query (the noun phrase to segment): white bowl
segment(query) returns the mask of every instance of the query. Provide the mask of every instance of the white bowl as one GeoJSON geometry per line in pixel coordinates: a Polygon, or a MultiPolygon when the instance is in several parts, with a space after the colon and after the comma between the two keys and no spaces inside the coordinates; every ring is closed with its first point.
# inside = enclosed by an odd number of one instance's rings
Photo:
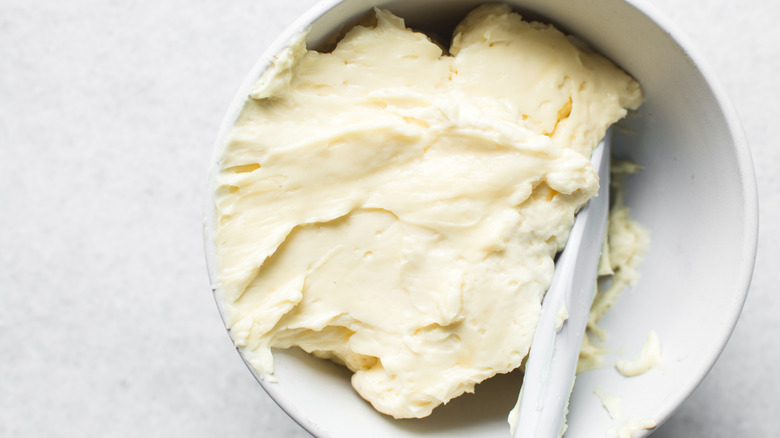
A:
{"type": "MultiPolygon", "coordinates": [[[[587,372],[578,377],[572,397],[567,438],[602,436],[613,423],[593,392],[596,385],[622,398],[628,416],[654,419],[660,426],[707,375],[729,338],[745,300],[754,264],[757,236],[757,193],[750,155],[737,117],[716,80],[672,24],[648,5],[637,0],[516,0],[508,2],[527,17],[547,21],[581,38],[635,77],[641,83],[647,99],[638,112],[620,123],[627,129],[616,131],[613,142],[616,155],[640,163],[645,170],[628,180],[626,199],[635,219],[651,231],[651,246],[641,269],[642,277],[637,287],[624,293],[602,323],[610,333],[606,346],[630,356],[640,349],[649,330],[655,330],[660,337],[664,360],[663,367],[634,378],[625,378],[611,368],[587,372]]],[[[258,380],[275,401],[299,424],[317,437],[508,437],[507,415],[515,401],[520,383],[518,374],[499,376],[477,386],[476,394],[463,396],[435,410],[431,417],[420,420],[394,420],[377,412],[351,389],[348,371],[329,362],[314,359],[298,351],[276,351],[275,357],[277,384],[258,380]]],[[[455,23],[481,1],[475,0],[346,0],[320,2],[281,34],[248,75],[226,114],[216,147],[215,165],[224,140],[245,100],[250,86],[269,65],[270,59],[300,30],[311,25],[308,41],[310,49],[323,45],[334,33],[376,6],[387,8],[405,19],[408,26],[448,37],[455,23]]],[[[210,276],[216,278],[213,236],[214,210],[210,193],[206,204],[205,241],[210,276]]]]}

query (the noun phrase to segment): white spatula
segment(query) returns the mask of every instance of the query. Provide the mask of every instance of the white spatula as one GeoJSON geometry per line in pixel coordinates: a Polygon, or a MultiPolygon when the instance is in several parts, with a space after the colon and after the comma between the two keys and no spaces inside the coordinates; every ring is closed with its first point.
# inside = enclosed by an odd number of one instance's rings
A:
{"type": "Polygon", "coordinates": [[[568,242],[558,258],[551,285],[544,298],[540,317],[526,364],[524,377],[517,409],[516,425],[513,437],[518,438],[552,438],[560,436],[574,382],[576,367],[596,287],[598,265],[606,228],[609,198],[610,130],[593,153],[591,159],[599,175],[600,186],[597,197],[592,198],[577,214],[568,242]],[[561,309],[568,310],[568,317],[558,331],[557,322],[561,309]]]}

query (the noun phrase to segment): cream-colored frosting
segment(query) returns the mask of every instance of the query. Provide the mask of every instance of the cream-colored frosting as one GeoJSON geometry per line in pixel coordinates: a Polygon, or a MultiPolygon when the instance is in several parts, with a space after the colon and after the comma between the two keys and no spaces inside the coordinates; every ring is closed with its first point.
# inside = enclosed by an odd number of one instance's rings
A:
{"type": "Polygon", "coordinates": [[[603,275],[606,280],[600,284],[599,293],[595,296],[589,319],[588,328],[590,332],[603,340],[605,333],[597,324],[599,320],[611,307],[622,291],[628,286],[634,287],[639,279],[639,267],[649,246],[649,232],[630,217],[630,210],[623,202],[624,193],[623,186],[623,181],[626,177],[640,171],[640,166],[635,163],[627,161],[613,161],[611,165],[611,191],[614,201],[609,213],[607,234],[606,251],[602,251],[602,258],[600,262],[599,275],[603,275]]]}
{"type": "Polygon", "coordinates": [[[594,394],[599,397],[604,408],[612,419],[622,419],[624,415],[623,401],[620,397],[606,393],[601,385],[597,385],[594,390],[594,394]]]}
{"type": "Polygon", "coordinates": [[[343,364],[353,371],[352,386],[378,410],[398,418],[427,416],[438,405],[474,388],[476,383],[518,367],[528,351],[540,311],[541,299],[551,280],[556,252],[564,246],[576,212],[597,190],[598,182],[588,157],[608,127],[642,102],[638,84],[614,65],[548,25],[524,22],[506,6],[490,5],[475,9],[456,29],[449,55],[422,34],[406,29],[402,19],[378,9],[376,27],[353,27],[330,54],[305,50],[303,36],[282,52],[254,87],[222,151],[215,198],[218,279],[215,285],[233,341],[262,376],[273,374],[272,348],[296,347],[343,364]]]}
{"type": "Polygon", "coordinates": [[[623,290],[636,284],[639,280],[639,267],[649,246],[649,232],[630,217],[630,209],[623,203],[625,178],[639,171],[641,166],[628,161],[613,160],[611,164],[610,196],[614,201],[608,217],[608,228],[599,266],[599,277],[598,292],[595,296],[589,317],[588,327],[578,362],[577,373],[604,367],[609,351],[598,341],[603,341],[608,333],[598,325],[599,320],[612,306],[623,290]]]}
{"type": "Polygon", "coordinates": [[[661,364],[662,360],[660,341],[655,331],[650,331],[647,336],[646,342],[638,355],[634,358],[630,360],[619,360],[615,362],[616,369],[623,375],[627,377],[632,377],[640,375],[661,364]]]}
{"type": "Polygon", "coordinates": [[[555,324],[556,330],[559,331],[561,330],[565,321],[569,318],[569,314],[568,310],[562,301],[561,305],[556,313],[555,324]]]}
{"type": "Polygon", "coordinates": [[[604,408],[610,416],[615,422],[607,430],[605,434],[606,438],[631,438],[639,431],[655,428],[656,424],[655,420],[648,418],[638,419],[634,417],[626,416],[624,412],[623,399],[615,395],[607,394],[601,386],[597,385],[594,392],[600,399],[604,408]]]}

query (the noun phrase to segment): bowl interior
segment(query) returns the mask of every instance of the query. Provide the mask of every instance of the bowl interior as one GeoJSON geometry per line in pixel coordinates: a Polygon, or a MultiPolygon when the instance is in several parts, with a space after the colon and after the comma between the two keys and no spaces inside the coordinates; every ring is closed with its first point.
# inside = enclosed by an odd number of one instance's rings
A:
{"type": "MultiPolygon", "coordinates": [[[[749,154],[735,114],[714,81],[668,22],[643,3],[616,0],[517,0],[508,2],[527,17],[547,21],[579,37],[634,76],[641,83],[647,100],[638,112],[621,121],[613,139],[615,155],[640,163],[645,169],[628,180],[626,198],[635,219],[651,231],[651,245],[641,269],[642,278],[634,289],[625,292],[602,322],[609,334],[606,344],[622,358],[633,357],[641,347],[649,330],[655,330],[660,338],[664,358],[663,367],[634,378],[625,378],[611,368],[592,371],[578,376],[570,407],[568,438],[601,436],[613,423],[593,392],[596,386],[623,399],[627,416],[653,419],[660,424],[676,409],[707,373],[727,341],[744,302],[753,265],[757,232],[757,209],[755,179],[749,154]]],[[[516,373],[495,378],[477,386],[477,393],[460,397],[423,420],[394,420],[378,413],[351,389],[347,370],[295,350],[275,352],[277,383],[261,382],[272,397],[301,425],[318,437],[363,437],[368,430],[375,437],[411,437],[508,436],[506,417],[516,399],[521,380],[516,373]]],[[[258,62],[240,89],[224,121],[220,138],[229,130],[253,82],[288,39],[310,24],[309,47],[324,47],[338,31],[376,6],[387,8],[406,19],[408,26],[438,35],[446,43],[454,26],[469,10],[483,2],[468,0],[348,0],[319,4],[290,27],[258,62]]],[[[206,241],[210,273],[215,278],[214,247],[208,236],[213,228],[212,207],[207,207],[206,241]]]]}

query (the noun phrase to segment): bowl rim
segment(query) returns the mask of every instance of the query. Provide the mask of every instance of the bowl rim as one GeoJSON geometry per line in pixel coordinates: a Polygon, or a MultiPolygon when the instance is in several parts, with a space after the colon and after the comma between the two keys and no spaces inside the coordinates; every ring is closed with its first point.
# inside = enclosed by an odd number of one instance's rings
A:
{"type": "MultiPolygon", "coordinates": [[[[617,0],[628,5],[651,21],[655,26],[664,31],[691,61],[704,79],[725,118],[737,160],[738,178],[741,183],[742,209],[745,236],[740,255],[741,263],[736,276],[739,289],[734,291],[734,300],[720,336],[721,342],[710,351],[702,371],[696,377],[683,383],[676,395],[669,398],[659,411],[655,413],[656,430],[674,414],[709,374],[731,337],[741,314],[749,291],[755,265],[758,244],[759,212],[757,181],[752,157],[740,118],[730,98],[712,68],[685,33],[669,18],[656,7],[645,0],[617,0]]],[[[287,46],[292,39],[339,5],[360,0],[320,0],[285,28],[267,47],[243,79],[228,106],[219,128],[209,164],[203,200],[203,234],[206,263],[213,297],[224,326],[225,320],[224,308],[215,294],[219,286],[217,279],[216,245],[214,238],[216,208],[212,200],[219,166],[219,158],[226,145],[227,134],[232,128],[248,96],[248,91],[257,79],[270,65],[275,55],[287,46]]],[[[296,423],[314,436],[329,436],[328,432],[319,428],[317,424],[307,422],[305,416],[296,414],[297,409],[277,394],[276,385],[262,378],[236,346],[239,356],[257,381],[280,408],[296,423]]],[[[366,2],[366,10],[373,6],[375,2],[366,2]]],[[[226,332],[230,338],[229,331],[225,325],[226,332]]]]}
{"type": "Polygon", "coordinates": [[[650,19],[655,25],[665,32],[692,62],[704,79],[706,84],[710,89],[727,123],[737,161],[738,178],[741,183],[742,207],[745,238],[742,243],[741,254],[741,263],[736,276],[739,289],[734,291],[733,302],[730,307],[731,311],[720,333],[720,343],[711,351],[703,369],[696,378],[684,382],[676,392],[677,396],[668,398],[662,409],[658,412],[656,429],[669,419],[701,384],[709,374],[728,343],[735,329],[747,299],[753,274],[757,252],[759,223],[759,211],[757,181],[752,156],[741,120],[732,102],[713,69],[687,35],[669,18],[647,0],[622,0],[650,19]]]}

